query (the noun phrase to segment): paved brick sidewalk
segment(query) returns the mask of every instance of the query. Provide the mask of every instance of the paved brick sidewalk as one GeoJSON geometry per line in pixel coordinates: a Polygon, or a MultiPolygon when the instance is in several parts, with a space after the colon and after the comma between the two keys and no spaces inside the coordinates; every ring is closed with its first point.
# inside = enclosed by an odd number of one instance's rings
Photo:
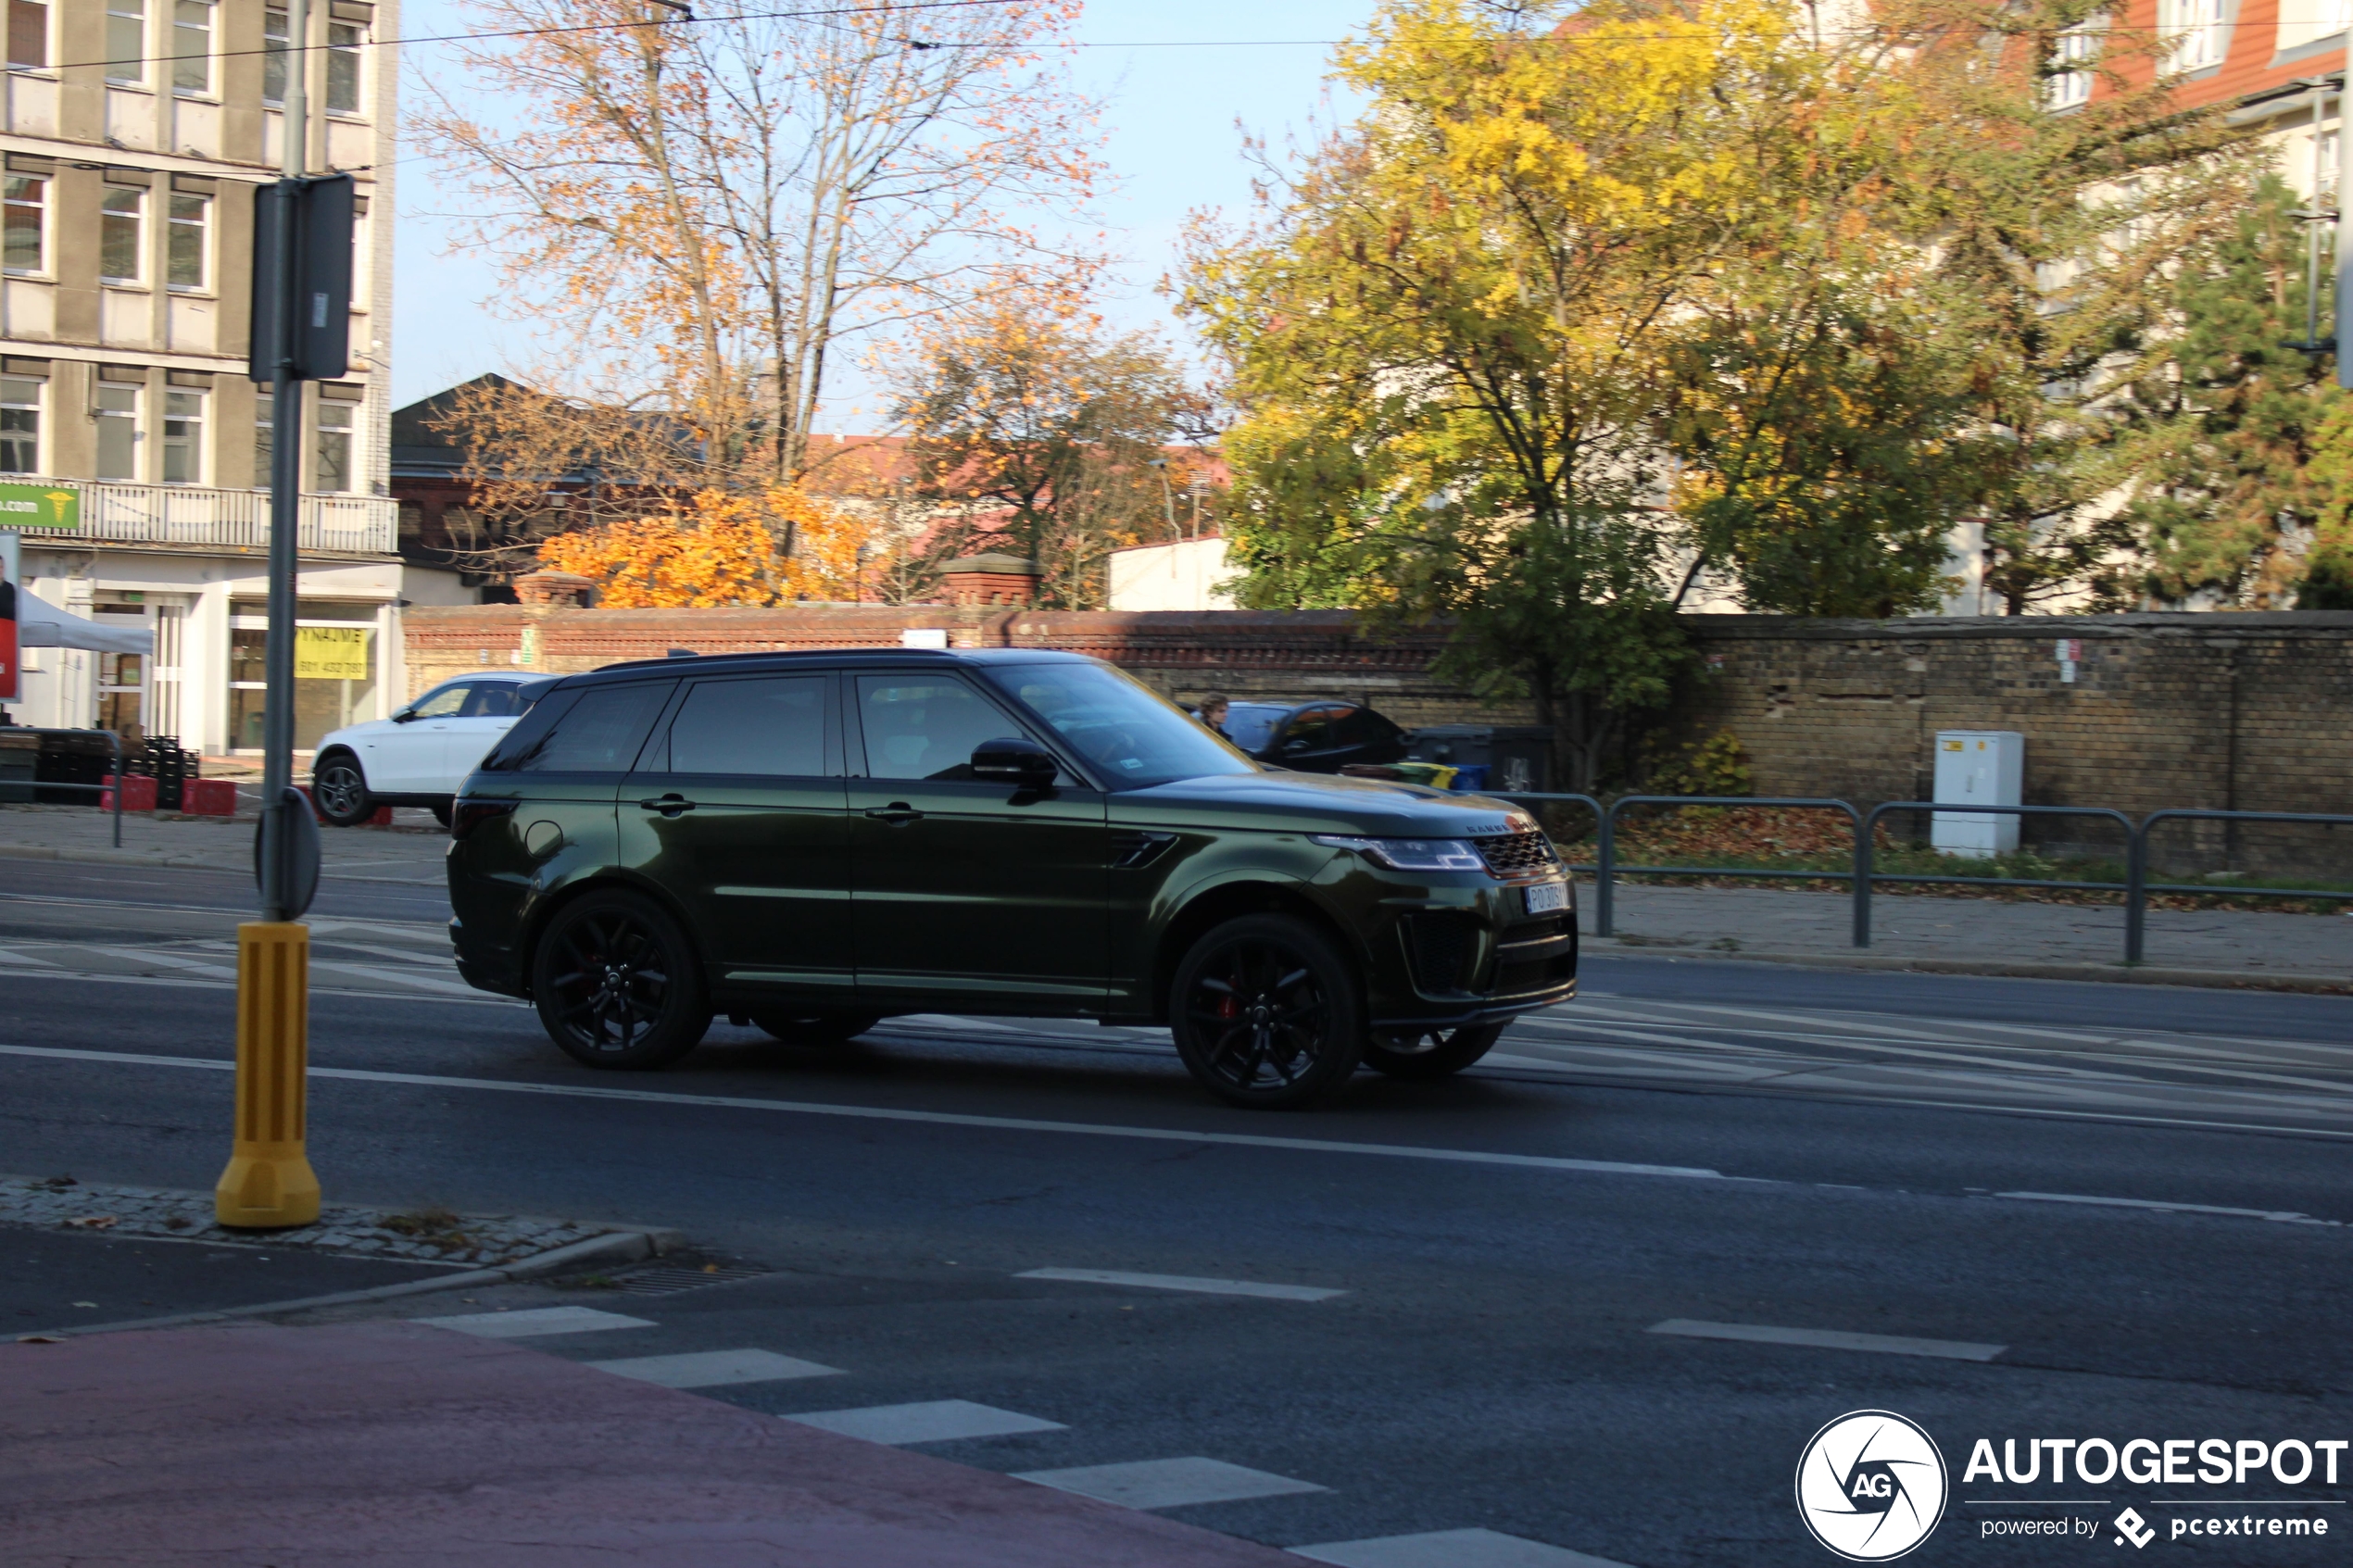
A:
{"type": "Polygon", "coordinates": [[[0,1503],[11,1568],[66,1568],[67,1564],[329,1563],[383,1568],[574,1568],[582,1562],[702,1568],[1276,1568],[1300,1560],[1265,1547],[987,1472],[831,1433],[494,1341],[403,1323],[293,1329],[261,1326],[120,1334],[0,1348],[0,1503]]]}

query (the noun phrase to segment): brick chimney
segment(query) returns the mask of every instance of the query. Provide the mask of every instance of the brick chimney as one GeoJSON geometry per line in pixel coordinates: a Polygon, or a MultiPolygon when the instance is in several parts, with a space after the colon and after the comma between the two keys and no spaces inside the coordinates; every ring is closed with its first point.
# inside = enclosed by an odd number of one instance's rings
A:
{"type": "Polygon", "coordinates": [[[518,601],[523,608],[543,609],[587,608],[596,587],[594,580],[582,575],[549,570],[544,570],[518,577],[513,583],[518,601]]]}
{"type": "Polygon", "coordinates": [[[990,553],[950,560],[942,568],[944,584],[950,602],[957,607],[1017,606],[1032,604],[1042,571],[1036,562],[1007,554],[990,553]]]}

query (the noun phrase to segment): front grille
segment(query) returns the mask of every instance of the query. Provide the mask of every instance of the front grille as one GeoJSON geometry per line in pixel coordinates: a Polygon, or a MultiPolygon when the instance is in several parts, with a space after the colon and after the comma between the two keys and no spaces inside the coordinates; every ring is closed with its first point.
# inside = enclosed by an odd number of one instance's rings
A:
{"type": "Polygon", "coordinates": [[[1405,923],[1416,983],[1425,993],[1448,993],[1467,990],[1477,950],[1477,931],[1466,920],[1443,912],[1412,915],[1405,923]]]}
{"type": "Polygon", "coordinates": [[[1498,999],[1539,994],[1567,985],[1574,978],[1577,957],[1576,932],[1565,917],[1552,917],[1514,925],[1503,933],[1497,947],[1494,980],[1489,991],[1498,999]]]}
{"type": "Polygon", "coordinates": [[[1556,858],[1549,841],[1541,831],[1532,830],[1516,834],[1478,838],[1473,841],[1491,871],[1499,876],[1508,876],[1549,867],[1556,863],[1556,858]]]}

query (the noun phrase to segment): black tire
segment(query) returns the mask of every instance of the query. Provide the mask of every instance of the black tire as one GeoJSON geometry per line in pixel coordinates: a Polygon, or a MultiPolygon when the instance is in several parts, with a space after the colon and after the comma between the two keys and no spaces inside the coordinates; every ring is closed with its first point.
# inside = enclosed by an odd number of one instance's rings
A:
{"type": "Polygon", "coordinates": [[[1358,1064],[1365,1044],[1357,985],[1351,968],[1329,938],[1305,922],[1280,914],[1229,919],[1202,936],[1177,966],[1170,1000],[1172,1032],[1186,1067],[1209,1092],[1230,1104],[1255,1109],[1300,1108],[1347,1081],[1358,1064]]]}
{"type": "Polygon", "coordinates": [[[1492,1024],[1418,1031],[1381,1031],[1368,1043],[1365,1056],[1365,1064],[1389,1076],[1409,1079],[1434,1079],[1458,1073],[1482,1058],[1501,1036],[1505,1025],[1492,1024]]]}
{"type": "Polygon", "coordinates": [[[632,892],[590,893],[559,910],[542,935],[533,957],[531,993],[543,1024],[555,1043],[575,1060],[592,1067],[628,1070],[659,1069],[683,1057],[702,1039],[711,1017],[698,954],[686,935],[661,907],[632,892]]]}
{"type": "Polygon", "coordinates": [[[783,1044],[799,1047],[823,1047],[840,1046],[873,1028],[881,1020],[878,1014],[800,1014],[772,1012],[751,1015],[751,1022],[783,1044]]]}
{"type": "Polygon", "coordinates": [[[332,752],[315,762],[311,794],[319,817],[333,825],[348,828],[365,822],[378,809],[370,793],[359,763],[354,755],[341,750],[332,752]]]}
{"type": "Polygon", "coordinates": [[[447,802],[436,802],[428,807],[438,823],[446,829],[451,825],[452,818],[452,805],[447,802]]]}

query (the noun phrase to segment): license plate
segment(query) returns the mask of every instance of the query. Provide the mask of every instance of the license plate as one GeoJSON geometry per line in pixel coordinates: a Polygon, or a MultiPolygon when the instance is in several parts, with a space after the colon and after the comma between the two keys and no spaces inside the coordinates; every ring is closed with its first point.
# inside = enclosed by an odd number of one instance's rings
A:
{"type": "Polygon", "coordinates": [[[1528,886],[1525,890],[1526,910],[1530,915],[1563,911],[1567,906],[1567,884],[1564,882],[1549,882],[1528,886]]]}

